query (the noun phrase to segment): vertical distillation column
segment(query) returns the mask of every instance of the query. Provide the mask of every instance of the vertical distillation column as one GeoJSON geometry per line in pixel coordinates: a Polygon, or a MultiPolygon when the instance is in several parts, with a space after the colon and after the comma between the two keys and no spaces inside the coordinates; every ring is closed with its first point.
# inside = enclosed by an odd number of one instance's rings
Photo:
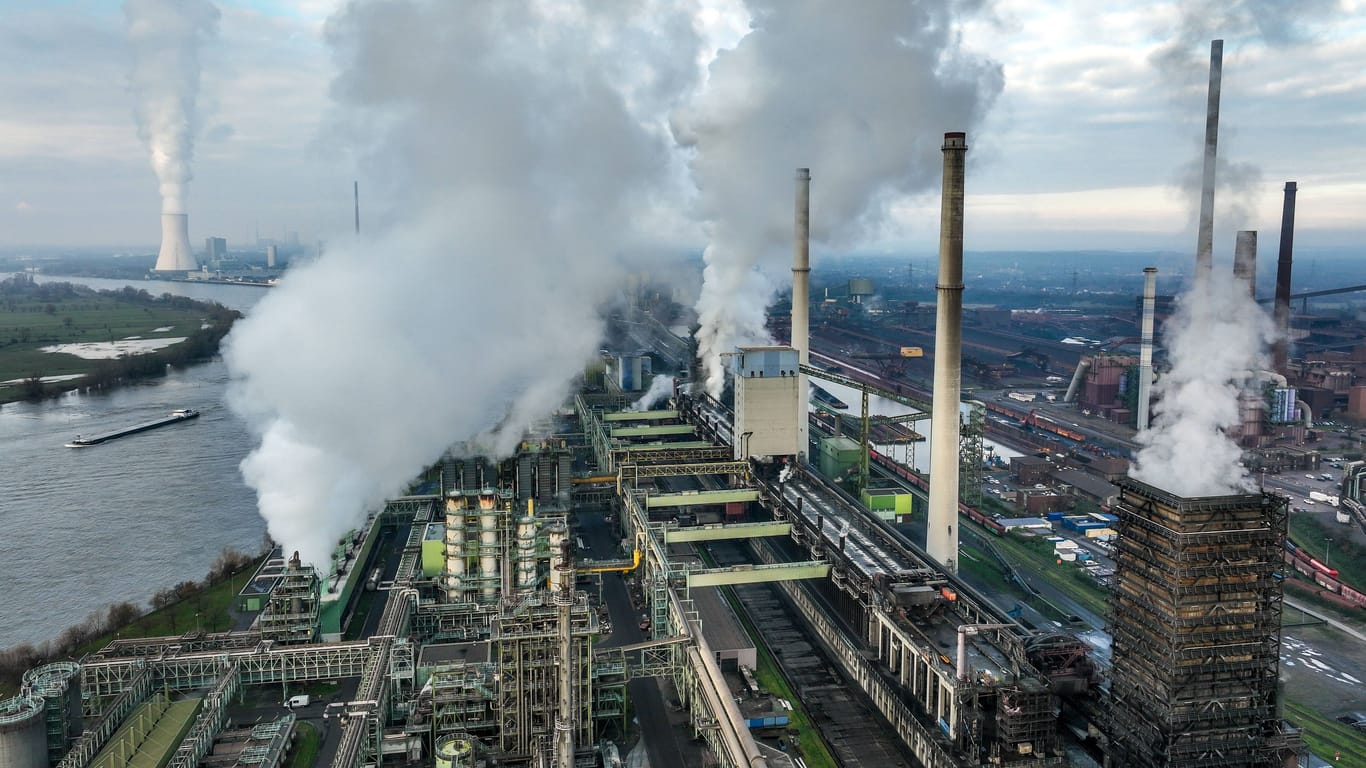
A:
{"type": "Polygon", "coordinates": [[[943,148],[943,181],[935,346],[932,418],[931,472],[926,551],[952,573],[957,571],[958,537],[957,529],[960,421],[959,404],[961,393],[961,325],[963,282],[962,278],[965,158],[967,149],[965,132],[945,133],[943,148]]]}
{"type": "Polygon", "coordinates": [[[1213,40],[1211,44],[1211,50],[1203,165],[1201,204],[1197,242],[1196,265],[1196,282],[1207,280],[1212,272],[1213,248],[1213,214],[1220,100],[1223,40],[1213,40]]]}
{"type": "Polygon", "coordinates": [[[464,585],[466,570],[465,533],[465,499],[453,496],[446,499],[446,555],[447,573],[446,580],[448,602],[464,602],[464,585]]]}
{"type": "MultiPolygon", "coordinates": [[[[798,351],[799,365],[809,364],[809,289],[810,173],[808,168],[798,168],[796,174],[796,192],[794,222],[794,247],[791,322],[790,338],[792,347],[798,351]]],[[[797,412],[798,451],[801,458],[805,458],[809,450],[809,419],[808,414],[809,392],[809,381],[806,374],[799,372],[797,412]]]]}
{"type": "Polygon", "coordinates": [[[572,638],[571,611],[574,599],[574,570],[572,560],[563,552],[567,545],[567,540],[562,546],[560,563],[551,575],[560,588],[553,594],[558,613],[558,713],[555,720],[555,759],[557,768],[574,768],[574,755],[575,706],[573,694],[574,660],[572,638]]]}
{"type": "Polygon", "coordinates": [[[1148,428],[1151,403],[1152,363],[1155,303],[1156,277],[1158,270],[1154,267],[1145,267],[1144,272],[1144,281],[1141,328],[1141,340],[1136,409],[1136,429],[1142,431],[1148,428]]]}
{"type": "Polygon", "coordinates": [[[497,496],[480,496],[480,575],[483,584],[482,597],[484,602],[494,602],[498,596],[498,577],[499,545],[497,528],[499,515],[497,508],[497,496]]]}
{"type": "Polygon", "coordinates": [[[568,538],[567,529],[564,524],[557,522],[550,527],[548,535],[550,556],[550,577],[548,585],[552,592],[558,592],[562,586],[555,577],[564,563],[564,551],[568,538]]]}
{"type": "Polygon", "coordinates": [[[518,521],[517,534],[517,591],[523,593],[534,591],[536,587],[536,524],[534,516],[534,500],[528,500],[528,513],[518,521]]]}

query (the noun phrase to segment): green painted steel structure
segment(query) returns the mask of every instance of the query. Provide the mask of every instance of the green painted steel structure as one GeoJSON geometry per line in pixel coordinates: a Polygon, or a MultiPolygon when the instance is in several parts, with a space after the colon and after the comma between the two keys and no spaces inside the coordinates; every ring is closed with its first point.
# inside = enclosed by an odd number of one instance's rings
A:
{"type": "Polygon", "coordinates": [[[745,489],[728,489],[708,491],[696,491],[651,495],[646,498],[646,509],[668,508],[673,507],[755,501],[759,498],[758,489],[747,488],[745,489]]]}
{"type": "Polygon", "coordinates": [[[830,574],[830,563],[818,561],[707,569],[703,569],[689,572],[686,577],[688,588],[742,584],[765,583],[817,578],[824,578],[830,574]]]}
{"type": "Polygon", "coordinates": [[[672,424],[670,425],[655,425],[616,427],[610,429],[610,437],[614,439],[640,437],[687,435],[694,434],[694,428],[688,424],[672,424]]]}
{"type": "Polygon", "coordinates": [[[647,421],[674,419],[679,418],[679,412],[675,410],[651,410],[647,411],[625,411],[606,413],[601,417],[604,422],[647,421]]]}
{"type": "Polygon", "coordinates": [[[666,543],[674,543],[752,538],[791,535],[791,524],[784,522],[761,522],[751,523],[723,524],[666,529],[664,535],[666,543]]]}

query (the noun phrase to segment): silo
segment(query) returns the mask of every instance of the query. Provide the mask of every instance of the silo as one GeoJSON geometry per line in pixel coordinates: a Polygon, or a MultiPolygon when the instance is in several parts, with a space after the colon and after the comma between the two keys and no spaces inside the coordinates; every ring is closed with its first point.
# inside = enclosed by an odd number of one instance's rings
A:
{"type": "Polygon", "coordinates": [[[22,695],[0,702],[0,768],[48,768],[48,746],[44,702],[42,698],[29,695],[22,695]]]}
{"type": "Polygon", "coordinates": [[[436,768],[467,768],[473,765],[474,749],[473,741],[467,736],[459,734],[444,737],[436,742],[434,751],[436,768]]]}
{"type": "Polygon", "coordinates": [[[80,665],[69,661],[59,661],[29,670],[23,677],[23,686],[26,691],[44,700],[49,759],[50,765],[57,765],[66,754],[69,744],[81,734],[83,729],[82,701],[80,679],[80,665]]]}

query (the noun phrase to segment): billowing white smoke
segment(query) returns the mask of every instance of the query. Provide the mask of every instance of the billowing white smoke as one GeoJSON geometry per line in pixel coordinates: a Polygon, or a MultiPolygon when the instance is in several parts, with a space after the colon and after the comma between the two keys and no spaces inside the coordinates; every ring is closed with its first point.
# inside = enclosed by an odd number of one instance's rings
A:
{"type": "Polygon", "coordinates": [[[602,327],[596,306],[617,292],[618,254],[631,252],[642,235],[633,228],[639,208],[653,203],[656,181],[667,176],[670,139],[640,111],[663,115],[669,107],[651,102],[650,84],[676,76],[672,66],[691,70],[697,44],[689,23],[646,5],[598,10],[598,4],[377,0],[348,4],[328,25],[341,73],[334,85],[340,120],[355,135],[379,135],[366,160],[391,207],[373,218],[391,223],[359,241],[335,242],[316,262],[291,272],[231,333],[225,355],[235,379],[230,401],[254,426],[262,442],[241,466],[273,537],[311,563],[325,565],[333,543],[385,497],[394,493],[453,443],[469,440],[495,457],[510,452],[531,422],[547,415],[598,348],[602,327]]]}
{"type": "Polygon", "coordinates": [[[1176,311],[1163,328],[1171,370],[1155,383],[1156,414],[1151,427],[1136,437],[1143,446],[1130,473],[1134,478],[1180,496],[1189,497],[1239,493],[1253,488],[1245,469],[1238,464],[1241,451],[1228,432],[1241,423],[1237,397],[1244,387],[1256,383],[1255,371],[1266,367],[1266,352],[1276,333],[1273,321],[1248,295],[1246,285],[1238,283],[1227,270],[1216,270],[1209,280],[1196,281],[1179,299],[1176,311]]]}
{"type": "Polygon", "coordinates": [[[163,213],[186,214],[187,186],[192,177],[191,165],[196,127],[196,107],[200,76],[199,51],[201,44],[215,34],[219,15],[218,8],[206,0],[125,0],[124,8],[132,54],[131,85],[136,97],[136,114],[140,136],[149,146],[153,169],[159,181],[163,213]]]}
{"type": "Polygon", "coordinates": [[[840,0],[751,0],[752,30],[733,50],[722,51],[712,65],[706,87],[673,119],[676,140],[695,151],[691,165],[700,193],[700,215],[709,225],[703,292],[697,304],[699,353],[710,393],[717,394],[725,381],[720,356],[741,344],[767,339],[763,316],[778,277],[790,261],[793,224],[793,177],[796,167],[812,168],[812,235],[814,240],[849,241],[879,224],[892,197],[934,189],[940,179],[942,135],[947,130],[973,130],[1003,87],[1002,67],[961,47],[953,4],[935,0],[873,0],[852,6],[840,0]]]}
{"type": "Polygon", "coordinates": [[[674,381],[671,376],[663,375],[656,375],[647,391],[630,406],[630,410],[641,411],[649,410],[652,406],[668,397],[672,394],[672,389],[674,381]]]}

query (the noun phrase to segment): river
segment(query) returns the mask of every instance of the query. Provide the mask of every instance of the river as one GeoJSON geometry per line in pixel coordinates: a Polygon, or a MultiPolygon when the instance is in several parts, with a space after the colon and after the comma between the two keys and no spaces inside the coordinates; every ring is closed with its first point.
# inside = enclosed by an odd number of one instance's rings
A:
{"type": "MultiPolygon", "coordinates": [[[[153,381],[94,395],[72,393],[44,403],[15,403],[0,407],[0,585],[0,648],[49,639],[94,611],[125,599],[145,607],[152,594],[181,581],[202,579],[219,552],[228,546],[255,553],[262,544],[265,527],[257,512],[254,492],[244,485],[237,467],[254,443],[246,427],[225,405],[227,370],[220,358],[153,381]],[[63,447],[76,434],[92,434],[157,418],[184,406],[200,409],[200,418],[85,449],[63,447]]],[[[214,301],[245,312],[270,290],[261,287],[38,276],[39,281],[79,283],[100,289],[142,288],[155,295],[167,293],[214,301]]]]}

